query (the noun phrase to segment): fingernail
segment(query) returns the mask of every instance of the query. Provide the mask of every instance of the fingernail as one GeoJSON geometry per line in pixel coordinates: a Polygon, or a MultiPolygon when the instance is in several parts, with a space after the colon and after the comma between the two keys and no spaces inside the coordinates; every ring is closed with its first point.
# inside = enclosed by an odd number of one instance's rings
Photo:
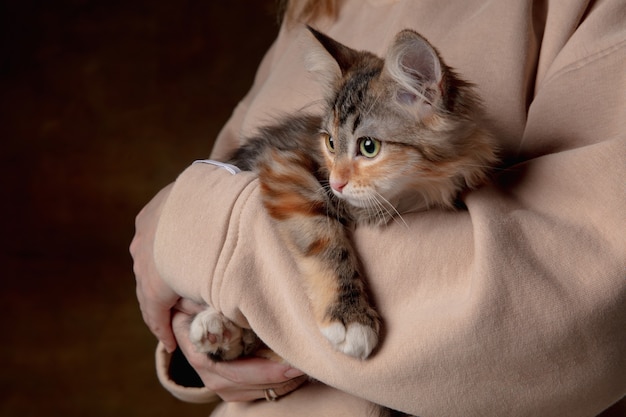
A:
{"type": "Polygon", "coordinates": [[[289,368],[284,374],[285,378],[291,378],[289,379],[304,375],[304,373],[298,369],[294,368],[289,368]]]}

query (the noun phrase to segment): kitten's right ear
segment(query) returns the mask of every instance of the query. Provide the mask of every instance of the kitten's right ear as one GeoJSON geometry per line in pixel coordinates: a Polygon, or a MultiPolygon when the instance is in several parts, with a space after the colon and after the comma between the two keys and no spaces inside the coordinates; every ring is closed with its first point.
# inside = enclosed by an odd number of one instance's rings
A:
{"type": "Polygon", "coordinates": [[[385,62],[385,73],[395,81],[399,87],[397,97],[400,102],[406,105],[417,105],[422,107],[433,106],[441,99],[443,92],[441,86],[444,68],[437,52],[427,40],[417,33],[411,30],[403,30],[396,37],[388,52],[385,62]]]}
{"type": "Polygon", "coordinates": [[[342,78],[351,67],[357,58],[358,52],[338,42],[333,39],[307,25],[308,30],[318,40],[311,47],[311,51],[305,56],[306,67],[309,71],[316,74],[319,78],[330,86],[342,78]]]}

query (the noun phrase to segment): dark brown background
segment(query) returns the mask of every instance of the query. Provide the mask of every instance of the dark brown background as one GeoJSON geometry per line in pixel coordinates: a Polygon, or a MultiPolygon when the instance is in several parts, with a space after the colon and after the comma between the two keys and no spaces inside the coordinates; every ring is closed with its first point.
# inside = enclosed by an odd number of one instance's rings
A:
{"type": "Polygon", "coordinates": [[[249,87],[259,61],[277,32],[273,0],[59,0],[55,1],[13,0],[0,2],[0,134],[1,142],[0,319],[0,416],[207,416],[208,407],[180,403],[161,388],[155,377],[153,359],[155,340],[142,323],[135,297],[131,262],[127,249],[133,233],[134,216],[151,197],[196,158],[208,156],[212,141],[236,104],[249,87]]]}

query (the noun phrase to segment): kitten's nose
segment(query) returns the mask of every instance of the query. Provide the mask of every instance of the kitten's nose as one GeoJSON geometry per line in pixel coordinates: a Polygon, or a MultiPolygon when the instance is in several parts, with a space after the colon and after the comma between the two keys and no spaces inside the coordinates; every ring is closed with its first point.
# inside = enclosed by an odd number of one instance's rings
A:
{"type": "Polygon", "coordinates": [[[332,189],[340,193],[342,193],[342,191],[347,184],[348,182],[349,181],[332,179],[330,181],[330,185],[332,189]]]}

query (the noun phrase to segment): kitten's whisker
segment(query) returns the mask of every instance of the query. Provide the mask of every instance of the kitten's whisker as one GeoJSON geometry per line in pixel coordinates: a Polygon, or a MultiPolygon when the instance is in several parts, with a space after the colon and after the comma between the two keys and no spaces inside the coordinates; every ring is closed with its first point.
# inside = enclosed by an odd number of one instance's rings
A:
{"type": "Polygon", "coordinates": [[[389,218],[393,218],[393,213],[379,200],[377,196],[370,196],[371,201],[374,202],[374,203],[377,208],[378,216],[383,224],[388,222],[389,218]]]}
{"type": "Polygon", "coordinates": [[[384,209],[384,207],[381,207],[380,203],[374,196],[370,196],[368,195],[367,201],[369,208],[368,207],[368,212],[373,212],[374,215],[377,219],[380,224],[385,223],[385,217],[382,209],[380,208],[384,209]],[[372,211],[369,210],[371,209],[372,211]]]}
{"type": "Polygon", "coordinates": [[[398,219],[400,220],[406,229],[409,229],[409,227],[408,225],[401,214],[398,213],[397,215],[397,219],[396,217],[394,217],[394,221],[396,221],[396,223],[400,224],[400,222],[398,222],[398,219]]]}
{"type": "MultiPolygon", "coordinates": [[[[320,186],[317,191],[320,192],[327,198],[328,194],[333,192],[330,189],[330,185],[327,183],[320,183],[320,186]]],[[[330,224],[330,220],[332,217],[330,211],[330,204],[326,204],[326,219],[329,224],[330,224]]],[[[340,220],[337,212],[335,215],[336,216],[338,221],[340,220]]]]}
{"type": "Polygon", "coordinates": [[[373,196],[373,199],[378,207],[379,207],[379,211],[382,223],[387,223],[390,218],[393,219],[394,217],[393,213],[376,197],[378,196],[373,196]]]}
{"type": "Polygon", "coordinates": [[[410,227],[408,225],[400,213],[395,207],[394,205],[389,202],[386,198],[376,191],[373,191],[376,193],[377,197],[383,200],[385,204],[383,207],[392,218],[399,224],[398,219],[403,223],[406,228],[410,227]],[[390,207],[393,212],[393,213],[388,209],[390,207]]]}
{"type": "Polygon", "coordinates": [[[327,200],[326,209],[328,219],[331,218],[330,211],[331,206],[335,205],[334,206],[336,209],[334,213],[336,220],[342,223],[346,219],[342,219],[342,214],[340,213],[345,213],[344,205],[347,204],[343,199],[334,196],[329,183],[324,183],[326,184],[321,184],[320,190],[326,195],[328,199],[332,199],[334,201],[327,200]]]}
{"type": "Polygon", "coordinates": [[[368,195],[367,200],[368,205],[371,209],[374,215],[378,220],[379,224],[387,224],[388,218],[393,218],[393,214],[389,210],[380,200],[378,200],[376,196],[368,195]]]}

